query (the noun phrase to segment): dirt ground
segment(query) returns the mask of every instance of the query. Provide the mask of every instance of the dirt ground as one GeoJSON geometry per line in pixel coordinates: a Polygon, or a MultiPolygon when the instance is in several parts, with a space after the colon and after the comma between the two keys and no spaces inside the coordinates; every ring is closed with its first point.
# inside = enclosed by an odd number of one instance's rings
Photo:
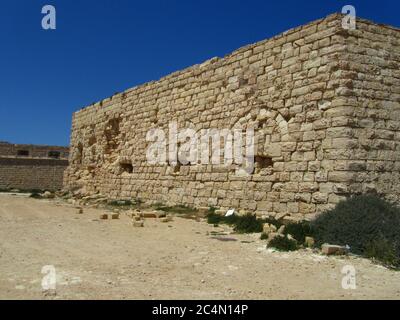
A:
{"type": "Polygon", "coordinates": [[[105,213],[103,209],[84,209],[84,214],[77,214],[77,210],[70,205],[53,200],[36,200],[20,195],[0,194],[0,299],[400,299],[400,272],[395,272],[374,264],[368,260],[355,257],[327,257],[308,251],[289,253],[274,252],[265,248],[265,242],[259,239],[259,235],[232,235],[216,237],[209,232],[220,231],[225,227],[214,227],[206,223],[177,217],[171,222],[163,223],[154,219],[146,219],[144,228],[133,228],[129,217],[123,215],[117,220],[99,220],[99,213],[105,213]],[[42,289],[42,266],[54,265],[57,278],[56,295],[45,295],[42,289]],[[343,289],[341,283],[344,276],[341,272],[344,265],[353,265],[356,270],[356,289],[343,289]]]}

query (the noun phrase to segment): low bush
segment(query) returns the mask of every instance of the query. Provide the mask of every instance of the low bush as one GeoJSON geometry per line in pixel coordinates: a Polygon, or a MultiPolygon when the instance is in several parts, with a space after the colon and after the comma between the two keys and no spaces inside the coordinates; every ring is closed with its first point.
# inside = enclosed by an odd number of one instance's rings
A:
{"type": "Polygon", "coordinates": [[[313,231],[310,222],[304,221],[303,222],[293,223],[286,225],[284,230],[284,234],[288,235],[289,234],[295,238],[299,243],[304,244],[306,236],[313,236],[313,231]]]}
{"type": "Polygon", "coordinates": [[[214,207],[215,206],[210,206],[208,210],[208,214],[214,214],[218,208],[214,207]]]}
{"type": "Polygon", "coordinates": [[[367,258],[371,258],[372,260],[376,260],[382,263],[387,266],[392,267],[399,267],[400,265],[399,257],[396,253],[395,247],[389,241],[385,239],[377,239],[366,245],[366,248],[364,254],[367,258]]]}
{"type": "Polygon", "coordinates": [[[40,194],[45,192],[45,190],[39,189],[24,189],[19,191],[22,193],[36,193],[40,194]]]}
{"type": "Polygon", "coordinates": [[[260,237],[261,240],[267,240],[268,238],[268,234],[267,234],[263,232],[260,237]]]}
{"type": "Polygon", "coordinates": [[[132,201],[130,200],[113,200],[108,202],[108,205],[113,206],[120,207],[129,206],[133,205],[132,201]]]}
{"type": "Polygon", "coordinates": [[[256,215],[248,214],[244,216],[237,216],[233,215],[226,218],[231,220],[231,224],[234,225],[234,231],[238,232],[239,233],[255,233],[262,232],[263,230],[263,225],[264,221],[260,219],[257,219],[256,215]]]}
{"type": "Polygon", "coordinates": [[[207,216],[207,223],[212,224],[217,224],[221,223],[224,217],[221,215],[217,214],[213,212],[210,212],[207,216]]]}
{"type": "Polygon", "coordinates": [[[210,224],[221,224],[219,223],[226,224],[231,226],[235,226],[238,221],[242,218],[236,215],[232,215],[227,217],[222,215],[211,212],[207,216],[207,222],[210,224]]]}
{"type": "Polygon", "coordinates": [[[234,215],[229,215],[231,216],[224,217],[223,222],[231,226],[236,226],[243,218],[242,216],[234,215]]]}
{"type": "Polygon", "coordinates": [[[256,215],[249,214],[242,216],[234,215],[228,216],[228,217],[210,212],[207,216],[207,222],[210,224],[225,224],[229,225],[233,227],[235,232],[242,233],[257,233],[263,231],[263,226],[264,220],[256,218],[256,215]]]}
{"type": "Polygon", "coordinates": [[[135,199],[129,200],[131,199],[126,199],[108,200],[106,204],[111,207],[117,207],[121,209],[130,209],[133,207],[142,207],[140,206],[144,203],[143,202],[141,199],[137,198],[135,199]]]}
{"type": "Polygon", "coordinates": [[[31,193],[29,197],[32,198],[37,199],[41,199],[43,198],[41,194],[42,193],[34,192],[32,193],[31,193]]]}
{"type": "Polygon", "coordinates": [[[280,222],[274,218],[270,217],[269,217],[262,220],[266,223],[274,225],[277,229],[278,229],[284,224],[280,222]]]}
{"type": "Polygon", "coordinates": [[[292,239],[290,239],[286,236],[279,236],[274,238],[268,243],[268,247],[270,248],[274,248],[280,251],[294,251],[298,250],[298,246],[296,241],[292,239]]]}
{"type": "Polygon", "coordinates": [[[400,255],[400,210],[397,206],[374,195],[362,195],[351,197],[337,204],[335,208],[320,215],[312,222],[312,228],[314,237],[318,246],[327,243],[345,246],[349,245],[352,253],[375,259],[382,262],[396,267],[400,267],[399,259],[400,255]]]}
{"type": "Polygon", "coordinates": [[[155,208],[156,210],[160,210],[168,213],[183,214],[193,214],[198,212],[198,210],[194,208],[189,207],[184,205],[168,206],[160,205],[156,205],[155,208]]]}

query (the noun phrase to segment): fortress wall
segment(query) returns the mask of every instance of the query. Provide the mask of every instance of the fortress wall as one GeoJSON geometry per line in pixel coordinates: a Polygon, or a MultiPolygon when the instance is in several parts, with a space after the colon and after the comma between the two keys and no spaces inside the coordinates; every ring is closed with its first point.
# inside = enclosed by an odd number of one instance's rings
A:
{"type": "Polygon", "coordinates": [[[35,189],[42,190],[48,190],[53,191],[61,189],[63,185],[63,175],[64,171],[68,165],[68,160],[30,159],[4,158],[0,157],[0,189],[10,189],[31,190],[35,189]]]}
{"type": "Polygon", "coordinates": [[[29,190],[33,189],[48,190],[57,190],[63,188],[63,174],[68,165],[68,159],[69,150],[67,147],[53,146],[47,146],[20,144],[13,144],[5,142],[0,142],[0,189],[14,189],[29,190]]]}
{"type": "MultiPolygon", "coordinates": [[[[72,126],[70,164],[65,174],[65,188],[78,190],[83,196],[98,193],[114,198],[138,198],[149,201],[196,206],[213,206],[238,209],[271,215],[285,213],[301,218],[312,218],[315,214],[331,207],[376,175],[376,162],[373,151],[361,153],[361,144],[365,129],[363,123],[369,121],[368,108],[370,97],[364,95],[365,88],[356,89],[368,77],[372,87],[376,81],[366,70],[364,74],[352,69],[357,65],[367,64],[361,53],[353,53],[360,43],[367,48],[374,48],[373,29],[379,38],[387,27],[360,22],[361,30],[343,30],[341,14],[331,16],[288,31],[275,37],[240,49],[221,59],[217,58],[172,74],[159,80],[139,86],[74,113],[72,126]],[[238,165],[195,164],[175,166],[171,163],[163,165],[150,164],[145,157],[151,142],[146,141],[146,134],[153,128],[162,128],[168,136],[169,123],[177,121],[178,129],[191,128],[197,132],[208,128],[245,130],[253,127],[256,136],[255,169],[250,176],[238,174],[238,165]],[[354,54],[362,55],[356,60],[354,54]]],[[[391,52],[392,62],[374,67],[386,73],[393,69],[391,80],[381,80],[389,90],[398,90],[396,64],[397,54],[391,52]]],[[[381,43],[397,48],[399,30],[392,30],[381,43]]],[[[388,98],[386,107],[398,108],[398,99],[394,91],[388,98]]],[[[386,193],[384,176],[379,176],[376,191],[386,193]]],[[[387,137],[394,152],[395,136],[387,137]]],[[[381,120],[376,119],[374,126],[382,126],[381,120]]],[[[395,194],[396,187],[392,185],[390,194],[395,194]]]]}
{"type": "MultiPolygon", "coordinates": [[[[357,23],[357,30],[350,30],[344,35],[346,40],[346,52],[341,63],[341,68],[346,79],[346,87],[343,93],[345,97],[344,102],[346,107],[343,111],[349,119],[346,125],[346,131],[342,133],[347,139],[344,149],[339,153],[335,152],[326,156],[333,159],[333,168],[336,176],[330,176],[330,182],[341,182],[336,187],[341,188],[335,193],[352,194],[356,193],[375,192],[393,201],[399,201],[400,189],[400,75],[400,30],[389,26],[379,25],[360,19],[357,23]]],[[[329,184],[326,189],[331,190],[329,184]]]]}

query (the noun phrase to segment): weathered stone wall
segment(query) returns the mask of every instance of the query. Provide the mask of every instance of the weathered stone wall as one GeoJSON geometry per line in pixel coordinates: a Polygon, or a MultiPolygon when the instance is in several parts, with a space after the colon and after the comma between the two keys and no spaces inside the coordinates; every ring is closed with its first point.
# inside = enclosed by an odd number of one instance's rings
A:
{"type": "Polygon", "coordinates": [[[29,190],[33,189],[48,190],[57,190],[62,188],[63,184],[63,174],[68,165],[68,159],[69,149],[65,147],[25,145],[20,145],[0,142],[0,189],[12,189],[29,190]],[[19,155],[20,151],[24,151],[23,155],[19,155]]]}
{"type": "Polygon", "coordinates": [[[3,157],[7,156],[12,157],[22,157],[22,156],[18,154],[22,151],[29,154],[23,157],[41,158],[55,158],[55,155],[59,154],[59,159],[68,159],[69,155],[69,148],[60,146],[48,146],[25,144],[14,144],[6,142],[0,142],[0,156],[3,157]]]}
{"type": "Polygon", "coordinates": [[[377,192],[394,201],[399,201],[400,191],[400,77],[400,30],[387,26],[378,25],[365,20],[358,20],[356,30],[351,30],[345,37],[346,50],[340,65],[342,76],[346,81],[346,87],[343,92],[342,106],[336,111],[346,118],[340,141],[332,141],[333,145],[343,145],[343,149],[327,154],[327,158],[332,159],[330,167],[336,171],[334,176],[330,180],[335,185],[326,185],[326,192],[332,192],[332,186],[336,194],[343,194],[367,192],[377,192]]]}
{"type": "Polygon", "coordinates": [[[55,160],[43,159],[1,158],[0,156],[0,189],[11,189],[30,190],[34,189],[55,191],[61,189],[63,185],[63,177],[64,171],[68,165],[68,160],[55,160]]]}
{"type": "Polygon", "coordinates": [[[359,20],[359,30],[343,30],[341,15],[332,15],[302,27],[295,28],[275,37],[240,49],[221,59],[216,58],[160,79],[129,90],[76,112],[73,117],[70,163],[65,175],[65,188],[80,189],[82,194],[100,193],[113,198],[137,198],[174,204],[181,203],[194,206],[206,206],[229,207],[271,215],[282,213],[309,218],[333,205],[349,193],[375,190],[398,200],[399,164],[397,152],[399,96],[399,30],[384,26],[379,26],[359,20]],[[192,164],[175,168],[167,165],[150,165],[146,160],[146,151],[150,143],[146,141],[146,133],[153,128],[163,128],[167,132],[170,121],[176,121],[179,128],[191,128],[197,131],[206,128],[230,129],[237,128],[254,128],[256,133],[256,168],[251,176],[237,176],[234,166],[192,164]],[[390,175],[393,181],[386,181],[390,175]]]}

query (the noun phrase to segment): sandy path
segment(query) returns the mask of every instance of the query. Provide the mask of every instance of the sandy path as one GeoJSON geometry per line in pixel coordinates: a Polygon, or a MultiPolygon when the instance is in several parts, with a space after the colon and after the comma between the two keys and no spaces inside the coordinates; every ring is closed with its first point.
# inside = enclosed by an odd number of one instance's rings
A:
{"type": "Polygon", "coordinates": [[[259,235],[230,235],[238,241],[222,241],[212,238],[208,233],[216,228],[205,223],[178,218],[168,224],[147,218],[144,228],[133,228],[128,217],[122,215],[120,220],[97,220],[101,209],[85,209],[84,214],[78,215],[73,207],[53,201],[37,200],[24,197],[0,194],[0,299],[207,299],[373,299],[400,299],[400,272],[394,272],[373,264],[367,260],[351,257],[337,258],[325,257],[308,252],[282,253],[265,251],[265,242],[258,239],[259,235]],[[42,292],[41,283],[43,275],[40,270],[46,265],[54,265],[57,273],[57,296],[48,298],[42,292]],[[357,290],[344,290],[341,286],[342,277],[341,268],[349,263],[356,268],[357,290]]]}

